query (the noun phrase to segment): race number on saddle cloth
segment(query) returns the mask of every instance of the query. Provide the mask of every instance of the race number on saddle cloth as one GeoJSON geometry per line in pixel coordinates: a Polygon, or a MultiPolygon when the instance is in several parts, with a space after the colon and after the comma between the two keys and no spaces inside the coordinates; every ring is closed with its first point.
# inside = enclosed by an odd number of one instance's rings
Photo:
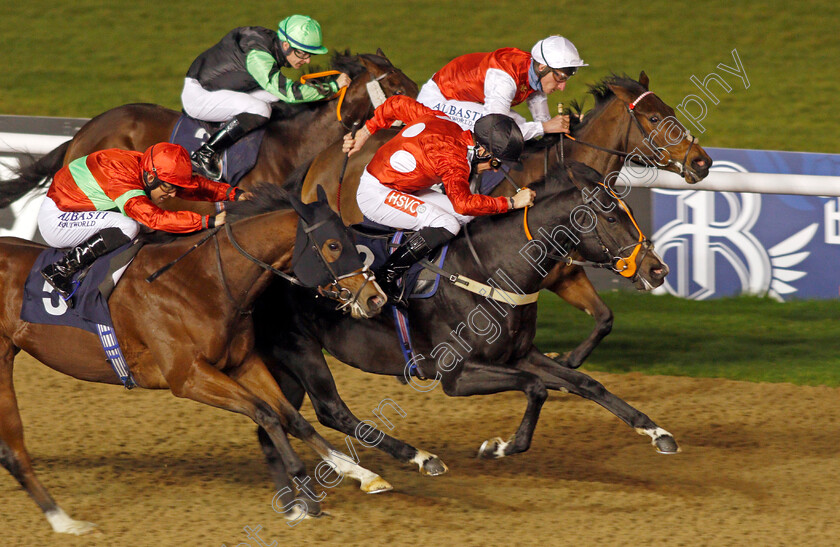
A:
{"type": "Polygon", "coordinates": [[[70,308],[61,296],[41,275],[41,270],[61,258],[63,253],[56,249],[47,248],[37,258],[26,280],[20,318],[31,323],[73,327],[96,334],[99,338],[108,361],[127,390],[136,386],[117,340],[107,301],[118,280],[141,247],[139,241],[135,240],[100,258],[84,273],[81,281],[73,296],[74,306],[70,308]]]}
{"type": "Polygon", "coordinates": [[[464,129],[471,129],[480,117],[487,114],[502,114],[513,117],[527,141],[548,132],[560,132],[568,128],[567,123],[561,127],[559,120],[545,127],[544,122],[552,121],[546,95],[565,88],[565,81],[582,66],[588,66],[579,56],[576,48],[568,39],[558,36],[551,36],[536,43],[530,54],[517,48],[504,48],[488,53],[467,54],[456,58],[439,70],[420,90],[417,100],[427,106],[443,112],[464,129]],[[525,101],[534,121],[529,122],[511,108],[525,101]]]}

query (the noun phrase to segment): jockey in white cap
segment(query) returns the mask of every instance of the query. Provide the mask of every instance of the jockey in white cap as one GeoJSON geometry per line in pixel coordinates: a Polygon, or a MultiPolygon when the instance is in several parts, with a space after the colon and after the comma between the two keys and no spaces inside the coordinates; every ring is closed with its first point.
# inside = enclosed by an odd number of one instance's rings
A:
{"type": "Polygon", "coordinates": [[[568,132],[568,115],[551,117],[546,95],[564,89],[568,78],[575,74],[579,67],[588,66],[581,58],[572,42],[562,36],[550,36],[534,44],[530,54],[517,48],[504,48],[488,53],[474,53],[457,57],[442,68],[422,87],[417,100],[430,108],[441,110],[465,129],[472,129],[476,120],[486,114],[505,114],[515,119],[526,140],[548,133],[568,132]],[[510,109],[526,100],[534,121],[530,122],[510,109]]]}

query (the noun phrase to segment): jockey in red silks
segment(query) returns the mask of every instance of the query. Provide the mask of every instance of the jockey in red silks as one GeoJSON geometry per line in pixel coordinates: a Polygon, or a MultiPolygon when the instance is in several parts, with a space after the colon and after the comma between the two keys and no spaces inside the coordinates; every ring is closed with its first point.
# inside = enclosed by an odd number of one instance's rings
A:
{"type": "Polygon", "coordinates": [[[502,161],[517,162],[524,147],[523,135],[512,118],[500,114],[484,116],[475,124],[474,131],[464,130],[441,112],[429,108],[408,97],[397,95],[387,99],[354,138],[345,135],[343,149],[351,155],[360,149],[373,132],[389,127],[398,120],[406,124],[399,134],[380,147],[362,174],[357,194],[357,202],[362,213],[373,221],[399,229],[417,231],[414,235],[394,251],[376,274],[377,279],[385,292],[400,302],[402,298],[395,283],[411,266],[457,234],[462,226],[475,216],[503,213],[532,204],[535,193],[525,188],[513,197],[494,197],[472,194],[468,182],[472,171],[481,172],[500,168],[502,161]],[[443,184],[446,195],[429,189],[438,182],[443,184]]]}
{"type": "Polygon", "coordinates": [[[586,66],[572,42],[562,36],[550,36],[534,44],[530,54],[517,48],[504,48],[488,53],[474,53],[457,57],[442,68],[421,88],[417,100],[427,106],[442,111],[465,129],[471,129],[477,120],[485,114],[503,114],[514,118],[526,141],[547,133],[568,132],[569,124],[568,116],[559,115],[552,118],[548,106],[547,95],[564,89],[568,78],[575,74],[579,67],[586,66]],[[534,121],[530,122],[510,109],[526,100],[534,121]]]}
{"type": "Polygon", "coordinates": [[[292,15],[279,22],[277,31],[257,26],[234,28],[218,43],[197,57],[187,72],[181,98],[184,110],[190,117],[210,122],[227,122],[193,153],[192,158],[196,171],[218,181],[221,175],[217,154],[248,133],[267,123],[270,119],[273,102],[297,103],[321,100],[350,84],[351,80],[347,74],[340,74],[336,80],[320,85],[313,82],[302,84],[287,78],[281,72],[281,68],[299,69],[310,62],[311,55],[327,53],[327,48],[323,47],[321,27],[317,21],[305,15],[292,15]]]}
{"type": "Polygon", "coordinates": [[[247,198],[249,194],[224,183],[215,182],[194,174],[188,152],[178,144],[157,143],[143,153],[118,149],[102,150],[74,160],[56,173],[38,215],[39,229],[46,243],[55,248],[71,248],[62,259],[41,271],[44,277],[67,301],[74,290],[73,275],[93,263],[95,259],[127,243],[139,233],[141,224],[153,229],[174,233],[187,233],[224,224],[225,211],[214,217],[203,216],[191,211],[165,211],[158,206],[173,196],[194,201],[223,201],[247,198]]]}

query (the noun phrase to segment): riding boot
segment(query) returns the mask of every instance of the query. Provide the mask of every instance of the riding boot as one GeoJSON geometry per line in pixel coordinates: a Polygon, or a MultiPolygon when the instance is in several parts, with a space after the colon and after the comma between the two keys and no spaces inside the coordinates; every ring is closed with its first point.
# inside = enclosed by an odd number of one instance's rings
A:
{"type": "Polygon", "coordinates": [[[60,294],[71,308],[72,302],[70,298],[75,290],[73,276],[83,269],[91,265],[98,258],[112,251],[129,242],[130,238],[119,229],[114,227],[104,229],[92,236],[82,243],[68,251],[62,259],[45,267],[41,272],[46,281],[60,294]]]}
{"type": "Polygon", "coordinates": [[[401,288],[396,284],[399,280],[412,266],[432,252],[437,247],[452,238],[454,234],[443,228],[426,227],[417,232],[391,254],[386,261],[375,273],[377,281],[393,304],[407,306],[407,297],[404,293],[405,285],[401,288]]]}
{"type": "Polygon", "coordinates": [[[190,155],[194,171],[212,180],[221,180],[221,166],[218,157],[219,153],[233,144],[248,133],[268,122],[270,118],[250,113],[242,113],[232,118],[216,132],[199,148],[190,155]]]}

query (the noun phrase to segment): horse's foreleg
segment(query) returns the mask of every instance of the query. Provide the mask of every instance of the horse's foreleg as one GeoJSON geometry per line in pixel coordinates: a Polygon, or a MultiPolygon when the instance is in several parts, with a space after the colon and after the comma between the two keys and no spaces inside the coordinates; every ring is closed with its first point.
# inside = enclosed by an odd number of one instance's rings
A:
{"type": "MultiPolygon", "coordinates": [[[[300,341],[294,345],[294,350],[287,351],[275,346],[272,352],[272,362],[276,357],[277,363],[269,362],[269,366],[277,375],[282,374],[280,367],[284,366],[292,371],[309,396],[320,422],[324,425],[357,439],[365,434],[370,432],[346,405],[339,395],[332,375],[322,353],[320,345],[307,341],[300,341]]],[[[416,464],[422,474],[434,476],[446,473],[448,468],[437,456],[424,450],[418,450],[409,444],[385,434],[381,429],[376,431],[376,439],[375,447],[403,462],[410,462],[416,464]]],[[[394,403],[386,398],[374,412],[388,407],[385,403],[394,403]]],[[[391,424],[383,415],[382,421],[391,424]]],[[[396,406],[398,413],[403,411],[396,406]]]]}
{"type": "Polygon", "coordinates": [[[607,390],[602,384],[582,372],[570,369],[557,363],[543,354],[533,347],[528,356],[515,364],[518,369],[538,375],[548,388],[574,394],[597,403],[611,412],[639,433],[651,437],[653,445],[659,453],[674,454],[680,450],[673,436],[667,431],[657,426],[650,418],[607,390]]]}
{"type": "Polygon", "coordinates": [[[567,353],[554,358],[558,363],[571,368],[578,368],[592,352],[602,339],[610,333],[613,325],[613,313],[598,294],[582,268],[578,266],[569,267],[562,265],[558,265],[549,274],[542,286],[554,292],[570,304],[592,316],[595,321],[595,327],[589,336],[575,348],[567,353]]]}
{"type": "MultiPolygon", "coordinates": [[[[231,378],[263,400],[268,401],[287,421],[286,429],[289,433],[309,444],[333,470],[343,476],[348,476],[360,481],[363,492],[376,493],[391,490],[392,486],[378,475],[360,465],[353,459],[332,447],[298,412],[288,401],[261,359],[253,355],[231,374],[231,378]]],[[[305,476],[300,480],[308,480],[305,476]]]]}
{"type": "Polygon", "coordinates": [[[35,474],[23,439],[23,429],[13,384],[13,360],[17,350],[8,340],[2,339],[0,343],[0,462],[21,485],[43,511],[49,523],[56,532],[79,535],[94,531],[95,525],[91,523],[72,519],[58,506],[35,474]]]}
{"type": "MultiPolygon", "coordinates": [[[[292,448],[284,431],[284,427],[289,427],[284,415],[278,412],[268,403],[211,365],[202,357],[197,357],[186,370],[176,370],[169,374],[164,374],[174,395],[238,413],[246,415],[267,432],[275,446],[289,475],[306,485],[306,472],[304,464],[292,448]]],[[[306,502],[309,514],[320,514],[320,508],[317,501],[311,497],[306,502]]],[[[298,420],[306,421],[298,415],[298,420]]]]}
{"type": "Polygon", "coordinates": [[[547,397],[546,387],[540,378],[529,372],[466,361],[459,370],[444,374],[442,382],[445,393],[451,396],[467,396],[491,394],[508,391],[522,391],[528,399],[526,411],[516,432],[508,441],[498,438],[484,442],[479,449],[478,456],[486,458],[498,458],[526,451],[529,448],[542,406],[547,397]]]}

